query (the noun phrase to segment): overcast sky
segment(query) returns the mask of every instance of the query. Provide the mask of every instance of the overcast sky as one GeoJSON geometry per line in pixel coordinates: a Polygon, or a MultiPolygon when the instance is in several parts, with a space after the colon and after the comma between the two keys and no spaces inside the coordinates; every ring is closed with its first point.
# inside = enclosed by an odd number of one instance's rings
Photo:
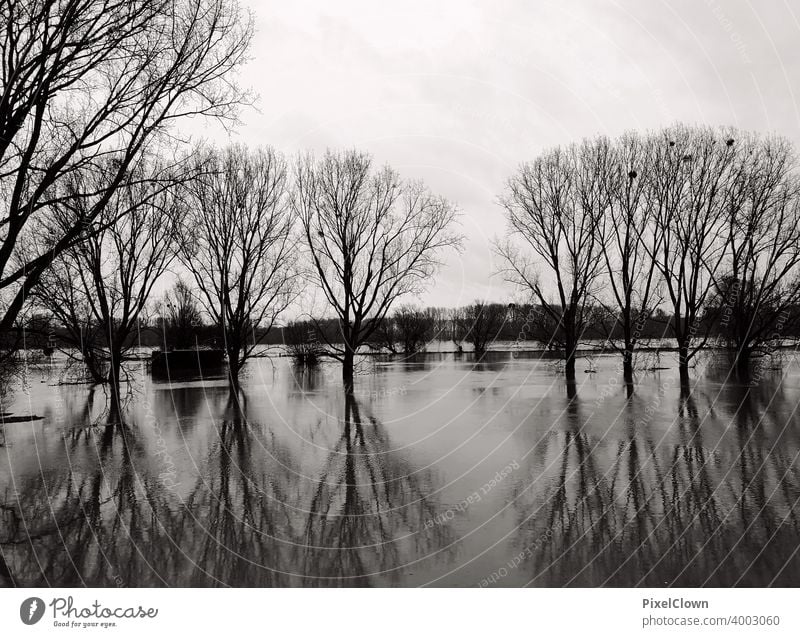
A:
{"type": "Polygon", "coordinates": [[[460,204],[467,241],[464,254],[453,257],[420,301],[427,305],[459,305],[479,297],[505,301],[514,293],[495,275],[489,239],[505,232],[502,211],[495,202],[506,178],[521,161],[534,158],[542,149],[600,133],[615,135],[627,129],[650,129],[678,122],[737,125],[747,129],[778,132],[800,143],[800,113],[795,94],[800,92],[800,9],[783,0],[759,3],[742,0],[619,1],[408,1],[398,2],[325,0],[281,2],[250,0],[258,29],[251,61],[242,74],[243,83],[259,92],[258,110],[246,112],[235,138],[251,143],[270,144],[290,155],[301,149],[323,150],[327,147],[353,147],[371,152],[379,162],[388,162],[405,176],[424,179],[431,188],[460,204]]]}

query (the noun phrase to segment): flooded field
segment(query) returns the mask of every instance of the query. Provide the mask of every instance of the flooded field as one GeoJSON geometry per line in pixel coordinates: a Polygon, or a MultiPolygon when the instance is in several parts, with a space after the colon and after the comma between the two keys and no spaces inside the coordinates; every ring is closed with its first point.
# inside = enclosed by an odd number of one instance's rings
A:
{"type": "Polygon", "coordinates": [[[44,417],[31,422],[6,422],[0,442],[0,582],[21,586],[704,586],[795,586],[800,584],[800,420],[800,369],[793,365],[765,374],[753,388],[708,369],[681,389],[675,363],[662,356],[665,370],[639,374],[632,396],[622,382],[618,358],[609,356],[579,363],[577,388],[569,392],[554,362],[491,351],[480,363],[469,355],[431,354],[412,360],[363,360],[353,396],[343,394],[339,368],[329,364],[316,371],[297,371],[286,358],[251,362],[240,397],[231,394],[224,379],[156,383],[134,369],[128,411],[119,422],[109,416],[103,388],[53,385],[54,369],[33,372],[5,411],[44,417]]]}

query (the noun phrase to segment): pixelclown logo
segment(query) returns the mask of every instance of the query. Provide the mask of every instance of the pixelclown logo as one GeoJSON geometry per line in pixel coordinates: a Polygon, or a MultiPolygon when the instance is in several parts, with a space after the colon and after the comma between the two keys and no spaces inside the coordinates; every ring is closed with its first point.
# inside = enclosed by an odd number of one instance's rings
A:
{"type": "Polygon", "coordinates": [[[20,617],[23,623],[27,625],[32,625],[37,623],[44,615],[45,607],[43,600],[37,597],[32,597],[23,601],[20,607],[20,617]]]}

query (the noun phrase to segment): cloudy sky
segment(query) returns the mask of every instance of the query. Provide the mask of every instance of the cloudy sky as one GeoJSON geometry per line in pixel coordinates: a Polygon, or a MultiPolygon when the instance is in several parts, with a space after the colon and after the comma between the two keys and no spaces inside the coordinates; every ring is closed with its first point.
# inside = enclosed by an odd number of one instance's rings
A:
{"type": "Polygon", "coordinates": [[[759,3],[742,0],[658,0],[448,1],[436,0],[393,2],[326,0],[284,2],[249,0],[259,28],[251,60],[241,79],[260,94],[257,110],[246,112],[235,138],[252,143],[270,144],[290,155],[301,149],[359,148],[394,166],[405,176],[424,179],[433,190],[457,201],[463,213],[463,229],[468,238],[464,254],[452,258],[420,302],[435,305],[458,305],[479,297],[506,300],[514,293],[495,275],[489,239],[504,232],[503,215],[496,202],[505,180],[521,161],[532,159],[545,148],[600,133],[614,135],[625,130],[657,128],[677,121],[733,125],[753,130],[778,132],[800,143],[800,56],[796,55],[800,32],[800,9],[783,0],[759,3]]]}

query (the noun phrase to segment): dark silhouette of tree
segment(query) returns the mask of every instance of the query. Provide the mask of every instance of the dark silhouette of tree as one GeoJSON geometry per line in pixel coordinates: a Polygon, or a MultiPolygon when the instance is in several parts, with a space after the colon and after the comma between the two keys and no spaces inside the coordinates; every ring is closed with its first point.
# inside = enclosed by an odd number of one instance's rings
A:
{"type": "Polygon", "coordinates": [[[293,321],[286,325],[283,330],[285,344],[290,354],[299,365],[316,366],[326,354],[326,350],[318,336],[316,328],[313,322],[305,321],[293,321]]]}
{"type": "Polygon", "coordinates": [[[244,60],[252,35],[252,21],[232,0],[124,0],[4,0],[0,5],[0,155],[0,290],[6,299],[0,311],[0,332],[11,328],[28,295],[52,260],[84,239],[87,227],[92,227],[127,178],[143,150],[166,139],[174,121],[190,115],[202,115],[229,120],[235,118],[237,106],[248,97],[236,86],[235,71],[244,60]],[[64,204],[74,202],[70,223],[54,225],[46,223],[54,204],[64,204]],[[29,228],[38,232],[37,250],[19,254],[20,240],[29,228]],[[104,177],[90,179],[96,190],[73,190],[77,174],[83,177],[95,172],[104,177]],[[55,232],[40,232],[41,225],[55,232]]]}
{"type": "Polygon", "coordinates": [[[164,344],[170,348],[187,349],[196,345],[196,330],[202,326],[202,312],[199,304],[191,288],[180,276],[169,291],[165,292],[158,305],[158,310],[161,316],[164,344]]]}
{"type": "Polygon", "coordinates": [[[401,349],[399,333],[397,325],[392,317],[386,316],[380,323],[373,334],[369,346],[375,349],[386,349],[391,354],[398,354],[401,349]]]}
{"type": "Polygon", "coordinates": [[[684,381],[688,378],[689,363],[707,343],[710,323],[705,311],[713,291],[713,273],[717,272],[724,259],[725,202],[730,183],[734,155],[732,146],[725,143],[726,134],[711,129],[675,126],[655,135],[652,140],[652,166],[647,175],[650,185],[656,232],[661,236],[661,243],[651,256],[663,279],[673,314],[670,328],[678,343],[679,369],[684,381]]]}
{"type": "Polygon", "coordinates": [[[506,193],[501,199],[509,225],[509,240],[494,245],[504,264],[502,271],[507,280],[530,292],[541,306],[548,321],[554,323],[557,329],[552,338],[564,349],[566,377],[574,379],[578,344],[586,325],[592,297],[596,289],[601,271],[602,255],[599,230],[606,203],[604,178],[610,158],[609,143],[604,138],[552,150],[535,160],[520,167],[516,175],[509,179],[506,193]],[[542,277],[541,267],[550,271],[550,275],[542,277]],[[525,249],[533,252],[533,259],[526,254],[525,249]],[[523,247],[513,241],[518,239],[523,247]]]}
{"type": "Polygon", "coordinates": [[[292,235],[292,221],[289,212],[289,189],[286,164],[282,156],[269,147],[251,151],[243,146],[231,146],[224,150],[210,150],[199,159],[199,176],[188,185],[190,209],[186,233],[180,252],[183,264],[192,273],[204,309],[221,331],[228,362],[230,383],[238,387],[241,369],[271,329],[280,313],[286,309],[296,294],[298,254],[292,235]]]}
{"type": "MultiPolygon", "coordinates": [[[[64,341],[79,352],[93,380],[110,384],[113,405],[118,411],[122,363],[128,351],[136,342],[135,337],[155,284],[175,259],[173,248],[180,231],[185,208],[174,190],[165,189],[146,178],[134,178],[114,193],[96,220],[97,228],[88,227],[85,239],[62,252],[44,274],[34,291],[37,302],[47,309],[65,328],[64,341]]],[[[69,214],[56,205],[52,211],[58,223],[69,224],[69,214]]],[[[76,183],[76,191],[93,190],[91,177],[76,183]]],[[[154,164],[141,169],[154,173],[163,173],[161,166],[154,164]]],[[[82,195],[71,201],[91,206],[92,200],[82,195]]]]}
{"type": "Polygon", "coordinates": [[[771,341],[779,342],[788,335],[798,319],[797,307],[800,303],[800,185],[798,181],[796,156],[789,142],[779,138],[759,138],[738,132],[731,139],[734,155],[731,180],[725,198],[725,260],[719,271],[712,270],[720,336],[733,351],[735,364],[739,372],[747,373],[752,356],[772,352],[771,341]]]}
{"type": "Polygon", "coordinates": [[[319,160],[308,154],[297,163],[295,209],[299,217],[313,265],[313,276],[339,320],[342,345],[329,343],[333,354],[343,365],[344,386],[352,388],[355,355],[359,348],[368,342],[397,299],[403,295],[422,291],[440,265],[445,249],[460,246],[461,238],[452,230],[457,216],[456,207],[442,197],[434,196],[421,183],[404,181],[389,167],[374,169],[370,155],[353,151],[334,153],[329,151],[319,160]]]}
{"type": "Polygon", "coordinates": [[[496,339],[506,321],[508,309],[505,305],[480,300],[476,300],[473,304],[465,307],[459,316],[459,332],[462,338],[471,344],[476,357],[482,356],[486,351],[488,345],[496,339]]]}
{"type": "Polygon", "coordinates": [[[633,378],[634,356],[637,342],[642,338],[646,324],[661,301],[658,292],[659,278],[655,260],[649,256],[658,252],[663,235],[655,229],[652,200],[647,173],[653,169],[648,139],[632,132],[612,143],[610,160],[604,175],[605,211],[598,228],[601,251],[605,268],[604,277],[610,290],[611,302],[607,305],[601,302],[613,324],[607,334],[613,347],[617,347],[614,330],[618,323],[621,332],[624,379],[630,384],[633,378]]]}
{"type": "Polygon", "coordinates": [[[771,351],[765,344],[793,333],[800,304],[800,188],[794,151],[787,141],[745,134],[732,129],[677,125],[649,135],[629,133],[611,142],[602,137],[563,149],[557,149],[520,168],[502,199],[510,225],[510,238],[495,245],[504,262],[503,273],[511,281],[530,291],[543,311],[525,319],[524,334],[564,347],[568,376],[574,376],[574,358],[580,336],[597,337],[598,328],[622,354],[625,381],[632,382],[633,358],[639,339],[652,335],[655,321],[667,319],[669,332],[677,340],[680,376],[687,383],[689,364],[716,331],[735,354],[737,367],[747,369],[751,356],[771,351]],[[519,245],[533,250],[532,260],[519,245]],[[550,276],[542,276],[541,267],[550,270],[550,276]],[[659,306],[666,300],[670,311],[659,306]],[[602,321],[596,310],[604,309],[602,321]]]}
{"type": "Polygon", "coordinates": [[[413,355],[423,350],[428,342],[433,338],[435,326],[435,315],[431,309],[426,310],[410,305],[405,305],[398,308],[390,317],[386,317],[376,332],[376,340],[378,345],[385,347],[392,353],[397,353],[399,348],[405,355],[413,355]]]}
{"type": "Polygon", "coordinates": [[[399,341],[402,345],[404,353],[408,355],[422,351],[433,335],[435,323],[434,314],[430,311],[406,305],[399,308],[393,315],[393,321],[397,327],[399,341]]]}

